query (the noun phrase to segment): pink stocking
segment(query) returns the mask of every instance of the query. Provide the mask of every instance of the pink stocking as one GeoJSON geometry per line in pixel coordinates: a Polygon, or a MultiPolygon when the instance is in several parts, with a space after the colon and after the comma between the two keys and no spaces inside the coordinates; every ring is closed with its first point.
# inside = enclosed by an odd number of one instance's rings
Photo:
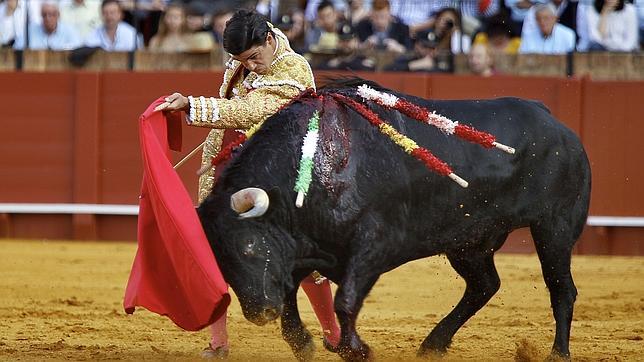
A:
{"type": "Polygon", "coordinates": [[[214,322],[210,327],[211,334],[211,338],[210,345],[212,349],[216,349],[220,347],[228,348],[228,339],[226,323],[227,321],[227,313],[223,313],[221,317],[214,322]]]}
{"type": "Polygon", "coordinates": [[[315,284],[315,279],[309,275],[309,276],[302,281],[300,285],[306,294],[321,326],[325,337],[332,346],[337,346],[340,339],[340,329],[336,321],[334,310],[334,306],[332,294],[329,281],[325,280],[320,284],[315,284]]]}

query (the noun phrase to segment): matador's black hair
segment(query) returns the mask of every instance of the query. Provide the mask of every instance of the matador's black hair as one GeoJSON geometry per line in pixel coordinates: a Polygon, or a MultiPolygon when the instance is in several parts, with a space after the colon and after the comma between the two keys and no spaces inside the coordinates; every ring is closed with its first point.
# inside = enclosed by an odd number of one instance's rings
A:
{"type": "Polygon", "coordinates": [[[268,19],[256,11],[252,10],[241,9],[235,12],[233,16],[226,24],[223,36],[223,45],[225,50],[232,55],[238,55],[254,46],[265,44],[268,33],[273,33],[268,25],[268,19]]]}

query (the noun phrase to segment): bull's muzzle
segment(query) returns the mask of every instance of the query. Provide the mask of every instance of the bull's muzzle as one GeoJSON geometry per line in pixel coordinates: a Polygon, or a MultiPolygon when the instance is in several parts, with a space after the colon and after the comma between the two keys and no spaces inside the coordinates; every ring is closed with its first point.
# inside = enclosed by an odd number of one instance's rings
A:
{"type": "Polygon", "coordinates": [[[238,213],[240,218],[252,218],[264,215],[268,209],[269,205],[269,198],[267,193],[263,189],[250,187],[252,188],[246,188],[236,192],[231,197],[231,208],[238,213]]]}

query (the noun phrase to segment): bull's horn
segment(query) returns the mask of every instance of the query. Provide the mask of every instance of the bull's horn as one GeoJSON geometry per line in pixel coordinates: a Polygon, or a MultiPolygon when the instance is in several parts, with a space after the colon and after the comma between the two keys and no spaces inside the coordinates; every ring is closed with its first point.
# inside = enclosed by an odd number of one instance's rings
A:
{"type": "Polygon", "coordinates": [[[231,208],[239,214],[240,218],[252,218],[262,216],[268,210],[269,204],[269,198],[267,193],[263,189],[250,187],[241,190],[235,193],[231,197],[231,208]]]}

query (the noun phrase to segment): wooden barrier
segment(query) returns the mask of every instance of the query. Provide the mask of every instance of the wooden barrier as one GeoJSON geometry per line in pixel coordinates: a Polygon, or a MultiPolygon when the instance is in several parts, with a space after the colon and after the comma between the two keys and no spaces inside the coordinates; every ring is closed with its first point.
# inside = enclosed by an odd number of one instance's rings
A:
{"type": "Polygon", "coordinates": [[[192,71],[219,70],[224,68],[227,57],[221,48],[217,48],[211,52],[177,53],[163,53],[148,51],[139,51],[135,52],[134,70],[139,71],[192,71]]]}
{"type": "Polygon", "coordinates": [[[0,48],[0,72],[9,71],[14,71],[15,67],[15,60],[14,51],[11,49],[4,49],[0,48]]]}
{"type": "MultiPolygon", "coordinates": [[[[186,94],[214,95],[221,81],[222,72],[62,72],[50,73],[28,72],[0,72],[0,106],[4,112],[0,126],[0,203],[126,204],[137,205],[141,179],[141,164],[138,142],[137,119],[148,104],[158,97],[176,91],[186,94]]],[[[398,73],[358,73],[388,87],[418,96],[437,99],[484,98],[515,96],[541,100],[553,114],[581,136],[590,157],[593,173],[592,216],[644,216],[644,170],[641,163],[644,145],[638,138],[644,131],[644,125],[641,121],[644,105],[640,98],[644,91],[644,82],[606,82],[577,79],[501,76],[492,78],[398,73]]],[[[86,214],[36,214],[0,213],[0,237],[61,238],[115,240],[134,240],[136,232],[136,217],[125,215],[86,214]]],[[[644,228],[599,226],[587,227],[577,252],[626,253],[644,254],[644,228]]],[[[194,172],[199,168],[199,157],[195,157],[178,170],[192,196],[196,196],[197,177],[194,172]]],[[[208,129],[184,127],[184,153],[174,155],[175,162],[203,140],[208,129]]],[[[525,230],[514,234],[514,250],[532,250],[525,230]]],[[[338,74],[317,72],[315,78],[322,81],[325,75],[338,74]]]]}

